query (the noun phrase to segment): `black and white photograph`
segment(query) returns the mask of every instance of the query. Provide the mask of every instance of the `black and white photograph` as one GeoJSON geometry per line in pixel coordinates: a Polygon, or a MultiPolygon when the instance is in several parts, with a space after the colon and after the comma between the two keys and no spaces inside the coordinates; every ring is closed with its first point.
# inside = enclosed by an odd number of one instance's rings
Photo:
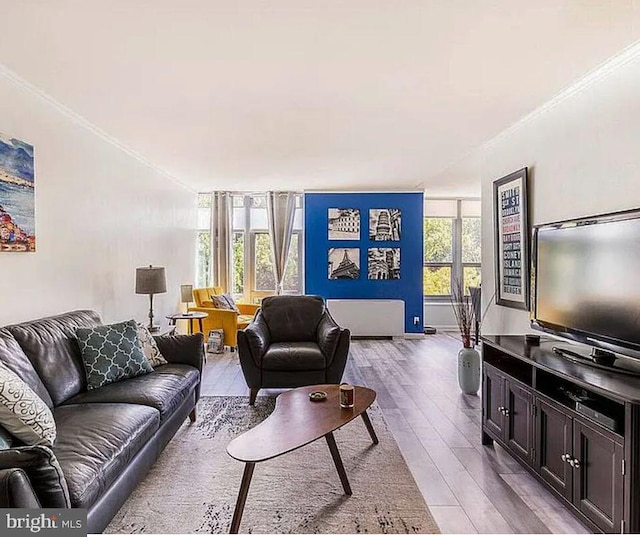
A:
{"type": "Polygon", "coordinates": [[[360,248],[332,248],[328,250],[328,279],[332,280],[341,279],[358,279],[360,276],[360,248]]]}
{"type": "Polygon", "coordinates": [[[328,208],[328,240],[360,240],[360,209],[350,209],[328,208]]]}
{"type": "Polygon", "coordinates": [[[368,279],[373,280],[395,280],[400,279],[400,248],[368,248],[368,279]]]}
{"type": "Polygon", "coordinates": [[[401,241],[401,209],[369,209],[369,239],[373,241],[401,241]]]}

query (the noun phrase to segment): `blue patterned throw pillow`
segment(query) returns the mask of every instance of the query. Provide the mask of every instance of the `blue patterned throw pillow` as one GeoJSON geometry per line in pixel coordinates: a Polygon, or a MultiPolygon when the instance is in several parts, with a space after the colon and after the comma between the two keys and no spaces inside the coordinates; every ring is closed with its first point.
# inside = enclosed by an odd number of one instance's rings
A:
{"type": "Polygon", "coordinates": [[[88,389],[95,389],[110,383],[148,373],[153,372],[153,369],[144,355],[139,341],[136,322],[132,320],[115,324],[98,326],[91,328],[77,328],[76,332],[82,355],[83,364],[86,372],[88,389]]]}

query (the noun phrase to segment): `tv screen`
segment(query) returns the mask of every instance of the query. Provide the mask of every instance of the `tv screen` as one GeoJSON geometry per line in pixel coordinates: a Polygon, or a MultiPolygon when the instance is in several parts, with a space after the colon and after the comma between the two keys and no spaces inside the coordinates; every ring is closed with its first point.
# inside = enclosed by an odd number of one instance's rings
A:
{"type": "Polygon", "coordinates": [[[535,235],[535,295],[534,320],[542,327],[553,331],[562,332],[592,343],[602,342],[640,350],[640,213],[635,212],[537,227],[535,235]]]}

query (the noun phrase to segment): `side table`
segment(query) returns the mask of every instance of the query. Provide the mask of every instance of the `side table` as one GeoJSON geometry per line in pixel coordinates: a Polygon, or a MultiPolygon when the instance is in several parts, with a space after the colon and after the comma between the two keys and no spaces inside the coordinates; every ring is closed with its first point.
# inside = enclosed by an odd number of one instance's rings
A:
{"type": "Polygon", "coordinates": [[[167,336],[174,335],[176,329],[175,325],[171,324],[168,326],[161,326],[159,330],[155,332],[150,332],[154,336],[167,336]]]}
{"type": "Polygon", "coordinates": [[[194,320],[198,320],[199,326],[199,331],[204,334],[203,327],[203,319],[209,316],[208,314],[203,312],[189,312],[187,313],[178,313],[165,316],[169,321],[170,325],[175,326],[177,320],[190,320],[189,326],[190,330],[189,331],[190,335],[194,333],[194,320]]]}

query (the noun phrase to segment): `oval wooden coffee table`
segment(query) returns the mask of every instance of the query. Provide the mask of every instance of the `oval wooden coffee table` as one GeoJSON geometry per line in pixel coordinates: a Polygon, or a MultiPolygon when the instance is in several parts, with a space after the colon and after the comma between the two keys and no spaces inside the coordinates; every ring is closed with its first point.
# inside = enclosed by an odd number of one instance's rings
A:
{"type": "Polygon", "coordinates": [[[256,463],[265,461],[287,453],[304,446],[322,437],[326,440],[345,493],[351,495],[352,491],[332,432],[361,415],[373,443],[377,444],[378,440],[366,411],[376,399],[376,391],[355,385],[355,407],[350,409],[344,409],[339,406],[339,385],[315,385],[295,389],[277,396],[275,409],[271,415],[260,424],[232,440],[227,447],[228,454],[235,459],[245,463],[240,489],[229,533],[238,533],[239,528],[251,480],[256,463]],[[323,391],[327,393],[327,399],[320,402],[309,401],[309,394],[313,391],[323,391]]]}

